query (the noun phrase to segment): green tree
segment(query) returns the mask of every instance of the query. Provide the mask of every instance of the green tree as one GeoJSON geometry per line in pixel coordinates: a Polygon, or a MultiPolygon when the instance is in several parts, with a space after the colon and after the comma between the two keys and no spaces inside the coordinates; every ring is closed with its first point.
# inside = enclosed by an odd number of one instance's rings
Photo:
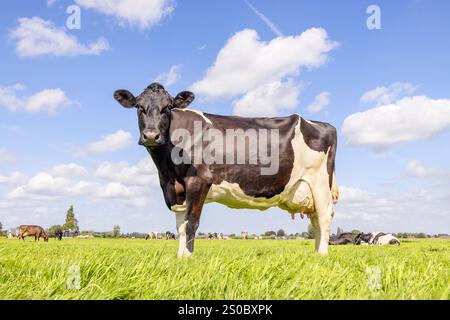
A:
{"type": "Polygon", "coordinates": [[[308,224],[307,235],[308,233],[308,238],[311,239],[315,239],[315,232],[314,227],[310,224],[308,224]]]}
{"type": "Polygon", "coordinates": [[[71,205],[69,209],[67,211],[65,223],[63,226],[63,229],[67,230],[68,229],[74,230],[78,230],[78,221],[75,217],[73,205],[71,205]]]}
{"type": "Polygon", "coordinates": [[[118,225],[114,225],[113,230],[113,237],[116,238],[120,237],[121,233],[120,232],[120,226],[118,225]]]}
{"type": "Polygon", "coordinates": [[[281,230],[278,230],[276,235],[279,237],[284,237],[286,235],[284,230],[283,229],[279,229],[281,230]]]}
{"type": "Polygon", "coordinates": [[[273,236],[277,235],[276,234],[276,232],[274,231],[266,231],[264,234],[264,236],[268,237],[273,236]]]}
{"type": "Polygon", "coordinates": [[[351,232],[353,235],[357,235],[361,233],[361,231],[356,229],[352,230],[351,232]]]}
{"type": "Polygon", "coordinates": [[[415,236],[418,238],[426,238],[426,234],[424,233],[419,233],[415,236]]]}
{"type": "Polygon", "coordinates": [[[3,226],[1,222],[0,223],[0,233],[2,230],[3,226]]]}
{"type": "Polygon", "coordinates": [[[342,230],[339,226],[337,229],[337,234],[338,236],[344,232],[343,229],[342,230]]]}

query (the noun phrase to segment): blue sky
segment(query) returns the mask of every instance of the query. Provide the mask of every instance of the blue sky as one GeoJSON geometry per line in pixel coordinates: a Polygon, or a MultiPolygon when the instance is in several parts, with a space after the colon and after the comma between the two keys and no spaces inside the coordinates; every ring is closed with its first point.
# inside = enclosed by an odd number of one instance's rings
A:
{"type": "MultiPolygon", "coordinates": [[[[145,149],[137,145],[138,133],[135,113],[122,108],[111,98],[114,90],[124,88],[138,94],[155,79],[162,81],[173,96],[191,87],[198,97],[190,107],[212,113],[274,116],[298,113],[306,118],[329,122],[338,129],[337,179],[342,194],[332,228],[391,231],[450,232],[450,131],[450,79],[449,2],[445,1],[276,1],[215,1],[119,0],[86,0],[8,1],[0,15],[0,203],[0,221],[8,228],[27,222],[47,226],[63,222],[66,208],[73,203],[82,229],[110,230],[115,223],[125,231],[174,230],[174,216],[165,207],[154,168],[145,149]],[[67,7],[75,3],[81,10],[81,30],[70,30],[66,27],[67,7]],[[368,30],[366,7],[377,4],[381,11],[381,30],[368,30]],[[223,71],[229,75],[238,75],[246,81],[235,83],[223,82],[223,71]],[[208,83],[217,84],[225,93],[219,98],[208,83]],[[220,57],[225,52],[236,58],[230,63],[220,57]],[[248,62],[238,71],[235,65],[241,59],[248,62]],[[235,49],[247,45],[253,49],[239,53],[235,49]],[[277,43],[284,43],[285,50],[277,51],[277,43]],[[224,67],[213,72],[215,63],[224,67]],[[315,112],[309,110],[316,99],[315,112]],[[132,10],[140,4],[144,10],[132,10]]],[[[235,210],[209,203],[204,209],[200,231],[260,232],[282,228],[290,233],[306,230],[307,220],[291,220],[290,215],[276,209],[264,211],[235,210]]]]}

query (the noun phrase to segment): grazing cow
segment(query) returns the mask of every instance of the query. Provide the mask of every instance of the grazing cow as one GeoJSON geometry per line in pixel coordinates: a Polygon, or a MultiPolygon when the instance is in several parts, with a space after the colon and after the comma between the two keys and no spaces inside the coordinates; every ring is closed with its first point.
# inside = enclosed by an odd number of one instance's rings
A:
{"type": "Polygon", "coordinates": [[[338,245],[355,244],[356,242],[357,235],[356,235],[352,233],[348,232],[346,233],[342,233],[338,235],[332,236],[330,237],[329,244],[332,245],[338,245]]]}
{"type": "Polygon", "coordinates": [[[175,240],[176,238],[175,234],[169,231],[168,230],[165,234],[166,241],[167,240],[175,240]]]}
{"type": "Polygon", "coordinates": [[[55,237],[60,240],[62,240],[63,234],[63,233],[62,229],[58,228],[54,231],[54,233],[55,237]]]}
{"type": "Polygon", "coordinates": [[[25,241],[24,237],[34,236],[37,241],[42,237],[46,243],[48,240],[48,235],[42,227],[34,225],[21,225],[19,228],[19,240],[21,239],[25,241]]]}
{"type": "Polygon", "coordinates": [[[158,233],[156,232],[151,232],[147,234],[146,233],[145,240],[150,239],[158,239],[158,233]]]}
{"type": "Polygon", "coordinates": [[[391,234],[388,234],[380,232],[373,232],[367,234],[361,233],[356,237],[355,242],[357,244],[382,245],[400,245],[400,240],[391,234]]]}
{"type": "Polygon", "coordinates": [[[334,214],[332,205],[338,201],[338,189],[335,177],[335,160],[337,141],[336,128],[326,123],[306,120],[297,114],[286,117],[272,118],[249,118],[208,114],[186,108],[194,99],[194,93],[186,91],[180,92],[174,99],[159,83],[152,83],[137,97],[127,90],[116,90],[113,96],[124,108],[136,108],[140,133],[139,145],[145,146],[157,167],[161,186],[167,207],[175,213],[179,240],[178,256],[190,256],[194,249],[194,241],[204,203],[217,202],[232,208],[243,208],[265,210],[276,206],[292,214],[298,213],[305,214],[310,218],[316,234],[315,249],[321,254],[327,254],[331,220],[334,214]]]}

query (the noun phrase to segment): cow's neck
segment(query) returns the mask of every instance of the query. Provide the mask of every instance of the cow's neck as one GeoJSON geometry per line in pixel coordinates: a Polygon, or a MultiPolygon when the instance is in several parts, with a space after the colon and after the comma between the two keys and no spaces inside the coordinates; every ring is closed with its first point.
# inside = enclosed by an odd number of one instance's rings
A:
{"type": "Polygon", "coordinates": [[[166,145],[155,148],[147,148],[147,149],[155,164],[158,170],[159,176],[166,181],[170,180],[171,181],[175,178],[172,176],[174,173],[174,165],[171,158],[171,152],[173,148],[173,145],[166,144],[166,145]]]}

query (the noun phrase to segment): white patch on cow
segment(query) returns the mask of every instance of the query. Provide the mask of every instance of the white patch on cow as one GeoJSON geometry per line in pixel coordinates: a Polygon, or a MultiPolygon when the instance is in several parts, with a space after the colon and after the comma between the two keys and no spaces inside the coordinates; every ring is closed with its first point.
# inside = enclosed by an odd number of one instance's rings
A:
{"type": "Polygon", "coordinates": [[[378,238],[374,243],[374,241],[377,235],[381,233],[379,232],[372,232],[371,235],[369,242],[369,244],[378,245],[389,245],[391,240],[395,240],[399,242],[397,244],[401,243],[400,242],[398,239],[391,234],[386,234],[379,237],[378,238]]]}
{"type": "Polygon", "coordinates": [[[271,198],[267,198],[261,197],[257,198],[246,195],[238,184],[222,181],[219,185],[215,184],[212,185],[207,197],[206,202],[217,202],[232,208],[241,209],[254,209],[265,210],[274,207],[278,207],[289,212],[300,212],[313,213],[315,209],[311,188],[327,188],[326,192],[330,193],[328,183],[324,186],[314,185],[312,177],[317,174],[325,174],[319,171],[324,170],[327,178],[328,176],[326,169],[326,154],[321,152],[314,151],[307,146],[300,131],[300,118],[295,129],[295,135],[291,142],[294,154],[294,160],[293,167],[290,178],[283,191],[279,194],[271,198]]]}
{"type": "Polygon", "coordinates": [[[186,202],[182,203],[184,204],[178,205],[179,204],[171,206],[171,211],[175,212],[176,213],[185,213],[186,211],[186,202]]]}
{"type": "Polygon", "coordinates": [[[196,114],[202,117],[205,121],[206,122],[212,125],[213,124],[211,120],[204,115],[203,112],[197,110],[191,109],[175,109],[177,110],[185,112],[191,112],[196,114]]]}
{"type": "Polygon", "coordinates": [[[187,237],[186,233],[187,225],[188,221],[185,220],[185,213],[177,213],[176,215],[176,219],[177,229],[179,237],[179,244],[178,257],[180,258],[185,257],[189,257],[192,253],[187,249],[186,244],[187,237]]]}

